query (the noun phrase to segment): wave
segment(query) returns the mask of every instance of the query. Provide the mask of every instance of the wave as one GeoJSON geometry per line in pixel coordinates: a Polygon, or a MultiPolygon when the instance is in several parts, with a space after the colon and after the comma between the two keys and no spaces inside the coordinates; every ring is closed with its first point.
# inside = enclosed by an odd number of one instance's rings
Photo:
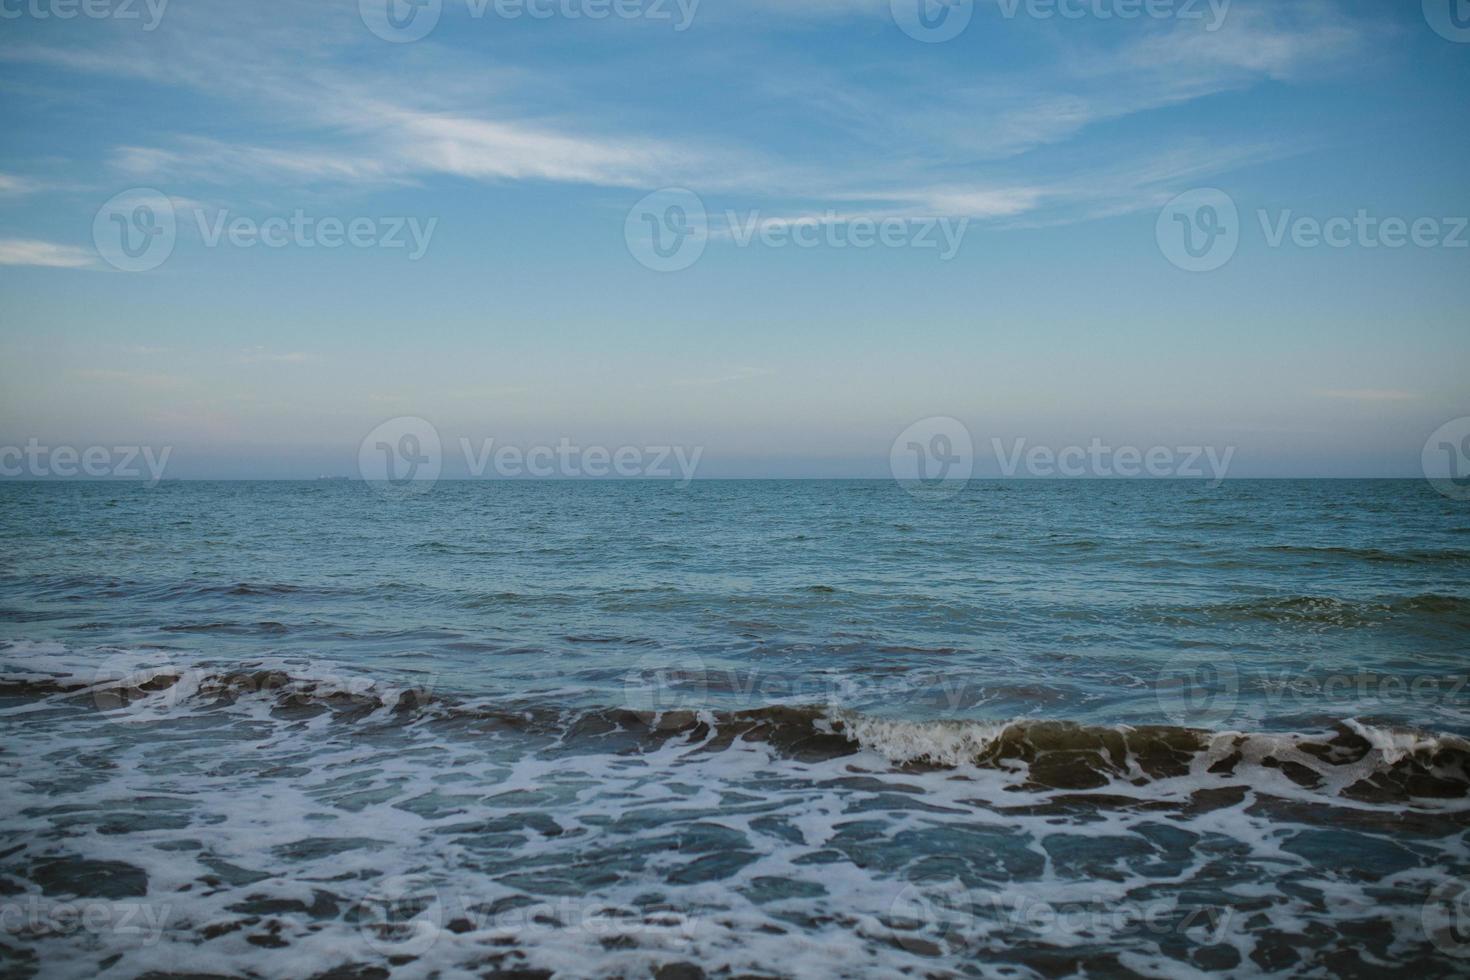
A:
{"type": "Polygon", "coordinates": [[[1265,551],[1302,557],[1330,560],[1352,560],[1376,563],[1403,564],[1425,564],[1470,562],[1470,551],[1454,549],[1391,551],[1378,548],[1362,548],[1338,546],[1273,545],[1265,547],[1265,551]]]}
{"type": "Polygon", "coordinates": [[[1191,623],[1200,618],[1277,623],[1299,623],[1342,627],[1365,626],[1401,618],[1417,618],[1446,621],[1450,624],[1470,626],[1470,598],[1453,595],[1426,593],[1379,600],[1348,600],[1327,596],[1305,595],[1281,596],[1195,607],[1174,607],[1167,610],[1163,618],[1169,622],[1191,623]]]}
{"type": "Polygon", "coordinates": [[[997,769],[1012,775],[1020,789],[1095,790],[1118,782],[1139,785],[1184,777],[1253,783],[1279,775],[1301,789],[1368,803],[1470,799],[1470,741],[1454,735],[1372,725],[1353,719],[1336,721],[1319,733],[1221,732],[1170,725],[1086,725],[1064,720],[902,720],[821,705],[769,705],[743,710],[627,706],[581,709],[530,703],[495,703],[438,693],[428,686],[394,685],[366,677],[306,674],[274,667],[214,671],[165,665],[84,676],[53,672],[0,674],[0,697],[92,707],[145,724],[189,713],[251,706],[264,709],[267,717],[288,723],[323,716],[346,724],[429,725],[469,737],[507,729],[557,742],[568,748],[635,753],[679,739],[698,752],[718,752],[740,742],[760,742],[786,757],[832,759],[867,752],[900,769],[997,769]]]}

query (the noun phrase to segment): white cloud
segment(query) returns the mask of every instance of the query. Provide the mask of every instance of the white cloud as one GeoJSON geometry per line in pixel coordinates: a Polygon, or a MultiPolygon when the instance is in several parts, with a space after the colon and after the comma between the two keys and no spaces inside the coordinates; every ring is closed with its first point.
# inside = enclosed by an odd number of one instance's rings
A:
{"type": "Polygon", "coordinates": [[[741,366],[733,368],[722,374],[708,377],[699,377],[678,379],[671,383],[677,387],[701,387],[722,385],[741,382],[774,375],[775,371],[769,369],[746,366],[741,366]]]}
{"type": "Polygon", "coordinates": [[[22,194],[31,193],[41,188],[41,184],[31,179],[4,173],[0,173],[0,194],[22,194]]]}
{"type": "MultiPolygon", "coordinates": [[[[1084,129],[1271,80],[1291,80],[1345,61],[1363,43],[1360,26],[1320,0],[1284,5],[1236,0],[1222,29],[1211,32],[1190,21],[1135,22],[1121,43],[1070,24],[978,23],[971,30],[1003,28],[1018,38],[1045,36],[1048,57],[1024,69],[967,64],[962,72],[948,59],[926,56],[922,72],[900,58],[881,71],[774,61],[755,88],[781,112],[801,107],[831,139],[814,138],[806,153],[775,144],[762,150],[765,132],[747,129],[743,144],[732,131],[725,144],[616,131],[609,108],[623,109],[616,94],[563,78],[538,79],[502,65],[486,66],[431,40],[416,48],[398,71],[367,83],[334,60],[349,44],[328,24],[319,36],[276,37],[280,22],[230,12],[223,26],[204,16],[183,22],[189,40],[163,73],[145,69],[125,49],[99,53],[28,46],[14,48],[0,57],[190,86],[273,118],[273,131],[293,134],[280,146],[184,134],[156,145],[125,145],[114,151],[113,164],[132,180],[348,190],[419,183],[442,175],[489,182],[545,181],[613,188],[694,187],[721,208],[726,201],[800,217],[829,210],[850,217],[935,216],[1055,224],[1147,208],[1194,176],[1263,157],[1258,146],[1232,146],[1231,133],[1217,134],[1207,157],[1170,149],[1157,134],[1146,147],[1089,146],[1087,170],[1113,159],[1112,172],[1080,180],[1077,159],[1049,164],[1043,149],[1062,155],[1084,129]],[[220,71],[244,44],[250,53],[251,72],[220,71]]],[[[757,4],[756,17],[889,16],[884,0],[808,0],[802,3],[757,4]]]]}
{"type": "Polygon", "coordinates": [[[5,238],[0,240],[0,265],[48,267],[55,268],[87,268],[95,265],[95,256],[88,250],[78,247],[30,239],[5,238]]]}

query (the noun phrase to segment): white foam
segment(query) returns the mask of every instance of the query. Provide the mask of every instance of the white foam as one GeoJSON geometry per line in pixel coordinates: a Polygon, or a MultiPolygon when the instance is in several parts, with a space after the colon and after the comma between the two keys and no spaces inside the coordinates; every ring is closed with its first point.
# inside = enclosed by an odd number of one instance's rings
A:
{"type": "MultiPolygon", "coordinates": [[[[1176,936],[1120,927],[1106,914],[1158,893],[1166,911],[1212,883],[1210,866],[1224,847],[1244,877],[1229,880],[1230,894],[1266,901],[1256,925],[1233,919],[1220,941],[1237,949],[1246,973],[1261,928],[1297,933],[1385,916],[1412,946],[1410,913],[1384,907],[1375,883],[1340,874],[1343,867],[1317,868],[1288,845],[1301,826],[1265,814],[1255,805],[1263,794],[1323,803],[1331,793],[1301,788],[1276,770],[1254,765],[1244,799],[1227,806],[1165,815],[1120,805],[1091,808],[1082,820],[1042,808],[1053,795],[1026,786],[1018,773],[968,765],[1004,733],[1009,723],[917,723],[832,714],[863,752],[814,762],[784,757],[767,742],[738,740],[717,750],[713,716],[702,737],[578,744],[540,732],[438,725],[432,712],[392,718],[380,709],[347,724],[329,715],[283,717],[265,693],[220,704],[184,689],[171,705],[146,696],[119,713],[96,711],[85,698],[46,698],[47,712],[4,715],[7,772],[0,835],[27,849],[5,865],[21,882],[34,861],[64,854],[129,863],[148,874],[147,907],[165,919],[156,941],[115,931],[14,939],[38,953],[49,977],[91,977],[108,955],[120,957],[104,975],[124,978],[155,970],[303,977],[352,964],[383,965],[396,951],[416,957],[393,968],[394,977],[472,977],[513,948],[525,956],[505,964],[591,977],[647,975],[659,965],[688,960],[707,970],[835,977],[963,972],[1015,976],[1001,956],[1024,942],[1052,952],[1103,948],[1143,975],[1188,975],[1191,969],[1164,948],[1176,936]],[[1169,864],[1154,852],[1078,871],[1064,857],[1076,842],[1135,843],[1162,827],[1216,842],[1169,864]],[[394,895],[393,881],[428,898],[403,935],[385,944],[347,918],[348,909],[394,895]],[[338,912],[316,920],[304,912],[260,912],[249,926],[241,909],[266,900],[313,906],[321,892],[337,896],[338,912]],[[737,851],[749,860],[716,880],[701,880],[695,869],[737,851]],[[1033,914],[1080,905],[1090,933],[1033,914]],[[953,770],[895,772],[889,762],[953,765],[953,770]],[[894,914],[914,906],[931,910],[908,930],[894,914]],[[376,843],[316,852],[311,840],[376,843]],[[527,909],[488,910],[519,895],[536,900],[527,909]],[[133,813],[163,818],[122,833],[133,813]],[[282,948],[257,946],[275,922],[282,948]],[[229,866],[265,876],[232,884],[229,866]],[[651,893],[671,908],[647,910],[651,893]],[[205,929],[237,927],[207,940],[205,929]],[[1303,894],[1325,895],[1326,910],[1303,894]]],[[[1120,777],[1100,792],[1141,804],[1188,803],[1199,790],[1243,783],[1207,771],[1234,748],[1234,734],[1221,734],[1186,775],[1136,784],[1120,777]]],[[[1415,872],[1427,889],[1467,861],[1464,842],[1416,838],[1416,854],[1436,856],[1415,872]]],[[[1244,760],[1302,758],[1291,736],[1249,736],[1244,760]]],[[[261,663],[251,669],[290,669],[294,685],[356,675],[332,664],[261,663]]],[[[1396,815],[1404,807],[1335,800],[1332,805],[1396,815]]],[[[217,677],[218,667],[174,657],[176,669],[217,677]]],[[[136,898],[93,903],[113,915],[136,898]]],[[[31,891],[4,901],[62,901],[31,891]]]]}
{"type": "Polygon", "coordinates": [[[952,767],[970,764],[1003,734],[1012,722],[911,721],[885,719],[843,710],[833,712],[835,719],[842,723],[842,731],[852,741],[894,763],[924,762],[952,767]]]}

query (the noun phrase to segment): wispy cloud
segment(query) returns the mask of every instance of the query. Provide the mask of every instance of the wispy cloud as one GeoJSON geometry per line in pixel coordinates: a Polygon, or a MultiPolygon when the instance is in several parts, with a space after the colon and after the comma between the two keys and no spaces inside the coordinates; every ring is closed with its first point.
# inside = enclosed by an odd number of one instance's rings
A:
{"type": "Polygon", "coordinates": [[[87,268],[95,266],[95,255],[85,248],[30,239],[6,238],[0,240],[0,265],[45,267],[56,268],[87,268]]]}
{"type": "Polygon", "coordinates": [[[311,352],[299,351],[277,352],[258,346],[241,351],[241,358],[247,363],[301,364],[314,362],[319,360],[319,356],[311,352]]]}
{"type": "MultiPolygon", "coordinates": [[[[272,130],[291,134],[279,143],[185,132],[151,145],[117,146],[111,163],[130,180],[159,183],[359,190],[451,177],[486,182],[542,181],[612,188],[684,186],[758,205],[771,216],[835,212],[845,217],[944,216],[1017,223],[1058,224],[1149,208],[1196,177],[1290,150],[1224,133],[1201,155],[1154,138],[1146,145],[1088,145],[1096,179],[1079,179],[1072,145],[1080,134],[1108,123],[1272,81],[1314,77],[1351,60],[1365,40],[1362,26],[1321,0],[1286,5],[1236,1],[1222,29],[1208,32],[1192,21],[1135,22],[1123,40],[1080,30],[1046,34],[1049,58],[1023,68],[981,65],[960,71],[945,59],[931,58],[920,71],[902,59],[878,72],[836,64],[825,69],[784,64],[759,91],[775,108],[812,110],[824,132],[886,151],[881,155],[820,151],[813,157],[767,141],[758,129],[712,143],[686,136],[625,131],[603,110],[618,103],[594,88],[556,83],[501,65],[475,68],[484,85],[468,86],[459,53],[430,40],[417,50],[437,57],[398,62],[399,72],[369,85],[339,60],[351,46],[326,25],[319,36],[298,33],[274,45],[250,45],[252,72],[219,72],[246,39],[276,36],[277,23],[235,11],[220,24],[208,18],[182,19],[189,41],[163,70],[123,49],[99,52],[16,45],[0,57],[189,87],[281,120],[272,130]]],[[[882,0],[814,0],[780,8],[792,17],[889,16],[882,0]]],[[[1003,28],[1018,35],[1036,26],[1008,20],[1003,28]]],[[[777,15],[765,5],[752,16],[777,15]]]]}
{"type": "Polygon", "coordinates": [[[1391,389],[1333,389],[1315,392],[1316,396],[1321,398],[1367,402],[1416,401],[1420,396],[1415,392],[1391,389]]]}
{"type": "Polygon", "coordinates": [[[5,173],[0,173],[0,195],[16,195],[30,193],[40,189],[42,185],[35,180],[5,173]]]}
{"type": "Polygon", "coordinates": [[[322,182],[354,184],[390,181],[394,179],[382,162],[371,157],[306,148],[274,148],[226,142],[198,137],[183,137],[172,150],[156,147],[124,146],[116,149],[112,162],[117,169],[132,178],[151,179],[162,177],[184,178],[215,183],[229,183],[244,178],[256,180],[314,183],[322,182]]]}
{"type": "Polygon", "coordinates": [[[174,390],[189,386],[184,379],[167,374],[138,372],[115,369],[84,369],[72,373],[79,380],[90,383],[119,385],[157,391],[174,390]]]}
{"type": "Polygon", "coordinates": [[[704,387],[737,383],[774,375],[775,371],[769,369],[747,366],[738,366],[718,375],[677,379],[672,384],[677,387],[704,387]]]}

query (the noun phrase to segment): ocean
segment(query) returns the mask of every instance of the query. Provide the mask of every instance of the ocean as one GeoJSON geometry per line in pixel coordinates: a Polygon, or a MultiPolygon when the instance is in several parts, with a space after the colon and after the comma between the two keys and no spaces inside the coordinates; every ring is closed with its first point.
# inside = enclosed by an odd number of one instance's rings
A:
{"type": "Polygon", "coordinates": [[[1470,510],[1420,481],[980,481],[942,497],[890,481],[440,482],[425,494],[388,493],[358,482],[0,483],[0,976],[523,977],[1192,976],[1470,974],[1470,510]]]}

